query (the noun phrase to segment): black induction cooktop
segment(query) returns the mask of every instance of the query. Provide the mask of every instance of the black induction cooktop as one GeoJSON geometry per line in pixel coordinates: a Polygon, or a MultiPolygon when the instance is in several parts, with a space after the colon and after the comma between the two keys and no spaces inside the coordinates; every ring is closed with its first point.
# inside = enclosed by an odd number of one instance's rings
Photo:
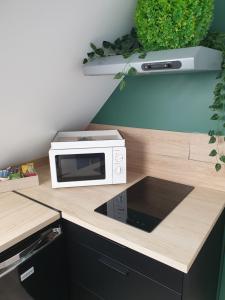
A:
{"type": "Polygon", "coordinates": [[[155,178],[151,177],[146,177],[109,201],[98,207],[95,211],[116,220],[146,231],[150,232],[159,225],[159,223],[171,213],[174,209],[194,188],[194,187],[177,183],[155,178]]]}

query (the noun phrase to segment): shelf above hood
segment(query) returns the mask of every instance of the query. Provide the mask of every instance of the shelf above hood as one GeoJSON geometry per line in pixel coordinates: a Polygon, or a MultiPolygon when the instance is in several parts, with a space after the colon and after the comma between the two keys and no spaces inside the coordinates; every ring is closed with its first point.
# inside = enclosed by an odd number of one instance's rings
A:
{"type": "Polygon", "coordinates": [[[216,50],[200,46],[196,47],[184,48],[179,49],[167,50],[148,52],[144,59],[139,59],[139,54],[135,54],[125,60],[122,55],[112,56],[94,59],[93,61],[89,62],[83,66],[84,74],[89,76],[100,75],[114,75],[122,71],[126,71],[133,67],[136,69],[138,74],[173,73],[195,72],[210,71],[216,71],[221,69],[222,53],[216,50]]]}

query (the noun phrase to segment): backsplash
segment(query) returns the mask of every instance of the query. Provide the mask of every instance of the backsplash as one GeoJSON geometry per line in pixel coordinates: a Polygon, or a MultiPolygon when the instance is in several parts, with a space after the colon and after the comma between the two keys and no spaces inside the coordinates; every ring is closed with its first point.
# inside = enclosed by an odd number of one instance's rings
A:
{"type": "Polygon", "coordinates": [[[224,170],[217,173],[214,169],[215,158],[209,157],[208,154],[213,146],[208,144],[208,136],[204,134],[183,133],[179,132],[163,131],[147,129],[124,127],[116,125],[90,124],[88,127],[89,130],[93,130],[118,129],[122,135],[126,142],[127,156],[127,162],[128,170],[155,177],[198,187],[203,187],[225,191],[224,176],[224,170]]]}

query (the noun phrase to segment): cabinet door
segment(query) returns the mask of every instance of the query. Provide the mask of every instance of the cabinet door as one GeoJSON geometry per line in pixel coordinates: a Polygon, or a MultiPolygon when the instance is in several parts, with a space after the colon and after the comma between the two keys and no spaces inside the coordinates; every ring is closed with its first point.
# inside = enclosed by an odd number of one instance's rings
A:
{"type": "Polygon", "coordinates": [[[111,258],[80,244],[73,244],[69,253],[71,273],[72,283],[72,290],[77,288],[77,283],[83,286],[101,299],[108,300],[123,300],[127,299],[132,300],[181,300],[181,295],[155,282],[139,273],[111,258]]]}
{"type": "Polygon", "coordinates": [[[113,259],[118,260],[121,264],[125,265],[139,273],[140,273],[152,280],[164,286],[165,286],[174,291],[181,294],[183,287],[183,280],[184,274],[181,272],[163,264],[144,255],[136,252],[122,245],[116,243],[84,228],[68,221],[64,221],[64,225],[65,231],[67,238],[67,244],[69,248],[72,243],[79,243],[85,245],[85,246],[112,258],[113,259]]]}

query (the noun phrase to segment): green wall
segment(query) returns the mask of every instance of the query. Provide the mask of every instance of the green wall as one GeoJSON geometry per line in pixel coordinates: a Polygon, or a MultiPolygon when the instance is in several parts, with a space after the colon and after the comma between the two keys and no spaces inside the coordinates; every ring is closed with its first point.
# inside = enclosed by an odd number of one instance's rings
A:
{"type": "Polygon", "coordinates": [[[113,124],[132,127],[147,128],[166,130],[189,132],[208,132],[212,124],[210,120],[210,112],[208,108],[212,100],[213,90],[216,80],[216,72],[211,73],[172,75],[162,75],[133,77],[127,78],[127,86],[125,90],[121,92],[117,89],[103,107],[92,122],[107,124],[113,124]]]}
{"type": "MultiPolygon", "coordinates": [[[[100,110],[93,120],[93,122],[98,123],[136,127],[188,132],[207,132],[212,127],[213,122],[209,120],[211,112],[208,107],[212,101],[213,89],[216,82],[216,73],[211,73],[190,74],[174,75],[141,76],[139,77],[128,78],[127,87],[122,93],[117,88],[105,104],[100,110]]],[[[212,30],[225,32],[225,0],[216,0],[215,18],[212,26],[212,30]]],[[[221,286],[219,300],[225,300],[225,263],[221,270],[221,286]]]]}

